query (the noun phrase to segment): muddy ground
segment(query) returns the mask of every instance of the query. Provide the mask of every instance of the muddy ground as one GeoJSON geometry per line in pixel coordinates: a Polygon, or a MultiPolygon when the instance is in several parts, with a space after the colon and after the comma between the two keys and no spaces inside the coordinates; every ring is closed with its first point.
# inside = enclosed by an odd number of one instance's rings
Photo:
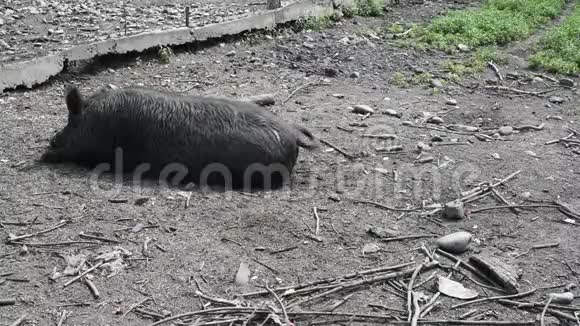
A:
{"type": "MultiPolygon", "coordinates": [[[[465,260],[474,255],[491,255],[512,267],[521,293],[536,288],[537,292],[520,300],[541,303],[549,292],[561,292],[567,284],[578,284],[580,268],[579,225],[564,223],[566,217],[555,208],[498,209],[469,213],[483,207],[504,205],[491,195],[466,205],[469,216],[457,222],[423,214],[427,209],[404,213],[358,203],[354,200],[372,201],[400,209],[421,207],[449,201],[482,182],[494,182],[520,170],[518,176],[496,189],[511,203],[528,205],[557,199],[580,211],[580,169],[578,144],[561,142],[545,146],[547,141],[568,136],[570,128],[578,131],[578,90],[537,78],[523,65],[526,53],[515,45],[501,50],[511,54],[509,64],[499,65],[500,72],[519,74],[501,84],[532,92],[551,91],[537,96],[485,89],[485,79],[496,80],[491,70],[475,78],[443,84],[439,94],[427,86],[396,87],[392,82],[393,73],[431,72],[441,77],[439,62],[450,58],[443,54],[396,47],[381,32],[387,23],[425,21],[449,8],[449,4],[436,2],[425,5],[406,5],[392,8],[384,18],[351,18],[321,32],[295,32],[290,28],[201,47],[176,48],[176,56],[165,66],[149,55],[109,59],[108,64],[83,72],[70,72],[37,89],[11,92],[0,97],[0,224],[3,240],[0,250],[0,299],[16,298],[16,305],[0,306],[0,325],[9,325],[26,313],[28,317],[22,325],[56,325],[66,315],[62,325],[150,325],[155,315],[175,315],[201,309],[196,282],[206,295],[231,300],[242,293],[262,290],[261,286],[279,287],[348,274],[371,268],[423,261],[422,244],[434,250],[434,237],[384,242],[366,231],[369,227],[383,228],[395,236],[423,235],[440,236],[457,231],[469,231],[474,235],[469,251],[459,256],[465,260]],[[355,159],[350,159],[323,143],[319,151],[301,151],[291,188],[267,193],[218,193],[147,185],[119,184],[106,174],[95,182],[87,169],[64,165],[52,166],[36,163],[51,135],[66,123],[66,109],[62,96],[64,82],[74,82],[87,94],[110,83],[117,86],[141,85],[188,93],[239,97],[267,93],[275,94],[276,105],[264,108],[291,122],[299,123],[355,159]],[[84,254],[92,265],[97,254],[113,252],[118,245],[132,254],[92,273],[92,281],[101,294],[97,300],[82,281],[63,286],[72,276],[61,276],[67,264],[64,258],[84,254]],[[444,127],[459,124],[480,127],[480,134],[504,126],[543,125],[542,130],[529,129],[483,142],[468,132],[453,133],[444,127]],[[245,286],[233,282],[242,261],[248,264],[252,279],[245,286]],[[371,106],[376,112],[367,117],[351,112],[348,107],[359,104],[371,106]],[[19,236],[57,227],[52,231],[16,241],[27,245],[8,244],[9,235],[19,236]],[[397,134],[398,140],[384,141],[362,137],[364,134],[397,134]],[[380,152],[376,148],[402,144],[403,150],[395,154],[380,152]],[[418,157],[417,142],[430,144],[432,149],[418,157]],[[429,113],[443,118],[442,126],[427,122],[429,113]],[[320,219],[319,236],[315,236],[314,206],[320,219]],[[122,317],[135,304],[148,297],[152,299],[122,317]],[[402,121],[441,130],[413,128],[402,121]],[[389,108],[402,114],[401,118],[385,114],[389,108]],[[533,245],[558,244],[531,251],[533,245]],[[104,238],[99,240],[82,237],[81,233],[104,238]],[[418,162],[430,154],[432,162],[418,162]],[[307,84],[286,101],[289,94],[307,84]]],[[[320,311],[353,293],[335,312],[391,315],[406,321],[406,293],[396,290],[397,286],[381,281],[300,305],[301,310],[320,311]],[[385,305],[392,310],[372,308],[369,304],[385,305]]],[[[475,308],[475,320],[535,321],[539,312],[514,309],[492,301],[454,309],[450,307],[464,301],[443,295],[426,319],[455,319],[475,308]]],[[[464,269],[453,273],[453,279],[484,296],[502,294],[470,282],[464,269]]],[[[432,297],[437,291],[435,279],[417,289],[432,297]]],[[[443,277],[449,270],[437,269],[421,273],[415,283],[424,281],[435,271],[443,277]]],[[[276,300],[267,295],[247,301],[253,305],[276,300]]],[[[438,255],[441,264],[452,267],[454,262],[438,255]]],[[[312,318],[311,323],[333,320],[328,316],[312,318]]],[[[564,311],[573,317],[575,307],[564,311]]]]}

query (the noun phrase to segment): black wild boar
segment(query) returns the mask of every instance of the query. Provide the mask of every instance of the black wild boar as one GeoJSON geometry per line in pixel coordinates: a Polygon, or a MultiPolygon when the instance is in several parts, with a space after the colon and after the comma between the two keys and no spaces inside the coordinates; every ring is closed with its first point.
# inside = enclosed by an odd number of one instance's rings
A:
{"type": "Polygon", "coordinates": [[[201,186],[217,184],[234,188],[278,188],[289,179],[296,162],[300,147],[314,149],[318,146],[311,132],[302,127],[285,123],[269,112],[253,103],[220,98],[188,96],[174,93],[143,88],[100,90],[85,99],[76,87],[69,85],[65,88],[65,100],[68,111],[68,124],[50,140],[50,148],[41,156],[41,161],[54,163],[67,162],[93,167],[105,162],[124,172],[134,172],[141,170],[142,176],[159,178],[162,182],[173,172],[179,183],[191,181],[201,186]]]}

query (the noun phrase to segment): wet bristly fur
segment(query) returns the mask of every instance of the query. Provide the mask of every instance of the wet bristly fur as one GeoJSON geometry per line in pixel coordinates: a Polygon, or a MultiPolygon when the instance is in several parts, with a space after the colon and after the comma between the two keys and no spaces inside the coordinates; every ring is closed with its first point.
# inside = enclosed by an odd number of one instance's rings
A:
{"type": "MultiPolygon", "coordinates": [[[[198,183],[201,170],[211,163],[221,163],[232,172],[234,187],[241,187],[245,170],[254,163],[266,165],[280,163],[291,173],[296,162],[300,147],[311,149],[317,147],[314,137],[306,128],[285,123],[263,108],[251,103],[221,98],[189,96],[169,92],[143,88],[101,90],[85,98],[76,87],[68,85],[65,90],[65,101],[69,112],[68,125],[51,139],[51,147],[41,156],[44,162],[71,162],[94,167],[101,163],[115,164],[115,149],[120,148],[123,152],[123,171],[132,171],[141,164],[148,163],[151,167],[146,175],[158,177],[160,173],[167,165],[177,163],[186,167],[188,171],[187,179],[198,183]]],[[[208,179],[210,183],[220,183],[220,177],[215,175],[208,179]]],[[[264,182],[258,175],[251,185],[264,182]]],[[[281,181],[273,179],[274,184],[281,181]]]]}

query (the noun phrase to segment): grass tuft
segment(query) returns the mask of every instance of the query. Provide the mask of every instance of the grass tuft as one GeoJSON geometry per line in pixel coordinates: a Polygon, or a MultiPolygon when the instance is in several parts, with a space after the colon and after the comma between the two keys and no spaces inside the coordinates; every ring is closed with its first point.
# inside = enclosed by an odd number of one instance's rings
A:
{"type": "Polygon", "coordinates": [[[470,48],[495,45],[504,45],[511,42],[524,39],[533,34],[539,26],[545,24],[558,15],[564,7],[566,0],[487,0],[481,8],[453,11],[444,16],[434,19],[427,27],[420,29],[418,34],[420,41],[425,42],[440,50],[452,53],[457,51],[459,45],[464,45],[470,48]]]}
{"type": "Polygon", "coordinates": [[[384,4],[384,0],[356,0],[352,6],[347,6],[342,9],[343,16],[347,18],[351,18],[355,16],[372,17],[378,17],[383,15],[384,4]]]}
{"type": "Polygon", "coordinates": [[[566,74],[576,74],[580,72],[580,5],[577,5],[570,17],[561,25],[547,32],[540,40],[535,52],[529,59],[531,68],[542,68],[550,72],[566,74]]]}

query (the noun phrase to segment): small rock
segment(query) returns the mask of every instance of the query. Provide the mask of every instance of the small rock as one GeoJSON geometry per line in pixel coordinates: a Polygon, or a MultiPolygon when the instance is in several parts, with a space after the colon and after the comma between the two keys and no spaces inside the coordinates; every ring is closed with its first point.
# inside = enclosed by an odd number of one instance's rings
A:
{"type": "Polygon", "coordinates": [[[373,243],[369,244],[368,244],[363,247],[362,252],[363,255],[367,254],[374,253],[381,251],[381,247],[376,244],[373,243]]]}
{"type": "Polygon", "coordinates": [[[417,144],[417,148],[421,151],[429,151],[431,150],[431,146],[428,145],[422,142],[418,142],[417,144]]]}
{"type": "Polygon", "coordinates": [[[457,100],[453,99],[447,99],[446,102],[447,106],[448,105],[456,106],[457,104],[457,100]]]}
{"type": "Polygon", "coordinates": [[[431,117],[426,121],[429,123],[437,124],[441,124],[445,122],[444,121],[441,117],[435,116],[431,117]]]}
{"type": "Polygon", "coordinates": [[[345,96],[344,94],[336,93],[335,94],[331,94],[331,96],[332,96],[339,99],[343,99],[345,96]]]}
{"type": "Polygon", "coordinates": [[[385,109],[387,110],[383,111],[383,114],[399,118],[403,117],[402,116],[402,114],[392,109],[385,109]]]}
{"type": "Polygon", "coordinates": [[[464,218],[465,216],[464,206],[462,201],[460,200],[454,200],[456,201],[449,202],[445,204],[444,209],[442,212],[442,216],[448,219],[453,220],[460,220],[464,218]]]}
{"type": "Polygon", "coordinates": [[[41,14],[40,13],[40,12],[37,8],[33,7],[30,7],[29,10],[30,14],[35,15],[41,14]]]}
{"type": "Polygon", "coordinates": [[[524,153],[533,157],[537,157],[537,154],[534,152],[530,150],[526,150],[524,153]]]}
{"type": "Polygon", "coordinates": [[[357,105],[353,106],[353,111],[354,113],[367,114],[372,114],[374,113],[374,109],[369,106],[365,105],[357,105]]]}
{"type": "Polygon", "coordinates": [[[430,85],[433,87],[438,88],[442,88],[443,86],[442,82],[440,80],[436,79],[431,79],[430,81],[430,85]]]}
{"type": "Polygon", "coordinates": [[[229,57],[235,56],[236,52],[235,50],[232,50],[228,52],[225,54],[228,58],[229,57]]]}
{"type": "Polygon", "coordinates": [[[571,291],[577,288],[577,285],[574,283],[570,283],[566,285],[564,289],[566,291],[571,291]]]}
{"type": "Polygon", "coordinates": [[[4,25],[5,24],[3,19],[1,17],[0,19],[0,26],[4,25]]]}
{"type": "Polygon", "coordinates": [[[348,45],[349,41],[349,37],[344,37],[338,41],[340,43],[344,45],[348,45]]]}
{"type": "Polygon", "coordinates": [[[460,254],[466,252],[472,239],[472,234],[464,231],[459,232],[452,233],[441,237],[436,241],[437,246],[442,249],[453,254],[460,254]]]}
{"type": "Polygon", "coordinates": [[[479,130],[479,128],[478,127],[465,125],[460,124],[456,124],[447,128],[458,131],[473,132],[475,132],[479,130]]]}
{"type": "Polygon", "coordinates": [[[527,199],[531,197],[531,193],[529,192],[525,192],[521,194],[521,197],[527,199]]]}
{"type": "Polygon", "coordinates": [[[308,49],[314,49],[315,47],[314,45],[307,42],[305,42],[303,43],[303,47],[304,47],[308,49]]]}
{"type": "Polygon", "coordinates": [[[431,137],[431,141],[434,142],[442,142],[443,140],[444,139],[440,136],[438,135],[434,135],[431,137]]]}
{"type": "Polygon", "coordinates": [[[381,238],[386,238],[395,237],[399,235],[395,230],[383,228],[381,227],[369,226],[367,229],[367,233],[376,237],[381,238]]]}
{"type": "Polygon", "coordinates": [[[499,128],[498,132],[499,134],[504,136],[511,135],[513,132],[513,127],[509,126],[503,126],[499,128]]]}
{"type": "Polygon", "coordinates": [[[332,68],[325,68],[324,70],[325,76],[329,77],[333,77],[337,76],[338,72],[336,69],[332,68]]]}
{"type": "Polygon", "coordinates": [[[561,116],[554,116],[548,115],[546,119],[549,120],[557,120],[562,121],[563,119],[563,117],[561,116]]]}
{"type": "Polygon", "coordinates": [[[493,153],[492,156],[493,158],[498,160],[501,159],[500,155],[497,153],[493,153]]]}
{"type": "Polygon", "coordinates": [[[329,198],[331,200],[335,202],[340,202],[341,200],[341,199],[338,195],[332,194],[334,195],[330,195],[329,198]]]}
{"type": "Polygon", "coordinates": [[[360,77],[360,73],[358,72],[354,72],[349,76],[352,78],[358,78],[360,77]]]}
{"type": "Polygon", "coordinates": [[[542,83],[544,80],[540,77],[537,76],[532,79],[532,83],[542,83]]]}
{"type": "Polygon", "coordinates": [[[420,158],[417,162],[422,164],[429,163],[433,162],[434,161],[434,157],[432,156],[425,156],[427,157],[420,158]]]}
{"type": "Polygon", "coordinates": [[[565,99],[561,97],[557,96],[550,96],[549,99],[550,102],[556,104],[560,104],[566,101],[565,100],[565,99]]]}
{"type": "Polygon", "coordinates": [[[119,87],[113,84],[109,84],[106,86],[110,89],[114,90],[119,89],[119,87]]]}
{"type": "Polygon", "coordinates": [[[575,84],[573,80],[568,78],[563,78],[559,80],[559,84],[564,86],[573,87],[575,86],[575,84]]]}
{"type": "Polygon", "coordinates": [[[460,51],[466,52],[470,51],[470,50],[469,46],[468,46],[464,44],[458,44],[457,47],[460,51]]]}

